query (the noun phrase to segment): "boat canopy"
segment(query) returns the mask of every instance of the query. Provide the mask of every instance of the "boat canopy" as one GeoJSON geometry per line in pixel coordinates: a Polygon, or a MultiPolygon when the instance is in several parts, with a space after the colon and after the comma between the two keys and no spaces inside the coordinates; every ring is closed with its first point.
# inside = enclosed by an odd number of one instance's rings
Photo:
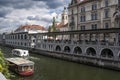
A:
{"type": "Polygon", "coordinates": [[[33,65],[34,65],[34,62],[21,58],[17,58],[19,57],[15,58],[6,58],[6,60],[12,63],[20,66],[33,65]]]}

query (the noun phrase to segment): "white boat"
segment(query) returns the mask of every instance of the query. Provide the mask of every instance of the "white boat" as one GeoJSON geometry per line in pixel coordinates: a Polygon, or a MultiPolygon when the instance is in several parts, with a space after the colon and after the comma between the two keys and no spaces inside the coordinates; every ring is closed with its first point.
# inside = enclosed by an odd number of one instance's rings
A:
{"type": "Polygon", "coordinates": [[[17,49],[13,49],[12,52],[13,55],[21,57],[25,57],[29,56],[29,51],[27,50],[17,49]]]}

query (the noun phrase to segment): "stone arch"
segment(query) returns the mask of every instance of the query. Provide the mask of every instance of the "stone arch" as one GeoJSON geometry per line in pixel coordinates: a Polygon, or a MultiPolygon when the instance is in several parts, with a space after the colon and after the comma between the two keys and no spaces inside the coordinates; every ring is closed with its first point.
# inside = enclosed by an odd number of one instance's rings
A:
{"type": "Polygon", "coordinates": [[[74,49],[74,53],[77,54],[82,54],[82,49],[78,46],[77,45],[74,49]]]}
{"type": "Polygon", "coordinates": [[[70,52],[71,50],[69,46],[65,46],[64,48],[64,52],[70,52]]]}
{"type": "Polygon", "coordinates": [[[61,51],[61,48],[58,44],[55,49],[55,51],[61,51]]]}
{"type": "Polygon", "coordinates": [[[107,48],[106,48],[101,51],[101,55],[99,56],[109,58],[114,58],[114,55],[112,50],[107,48]]]}
{"type": "Polygon", "coordinates": [[[94,48],[90,47],[86,49],[86,53],[87,55],[96,56],[96,50],[94,48]]]}

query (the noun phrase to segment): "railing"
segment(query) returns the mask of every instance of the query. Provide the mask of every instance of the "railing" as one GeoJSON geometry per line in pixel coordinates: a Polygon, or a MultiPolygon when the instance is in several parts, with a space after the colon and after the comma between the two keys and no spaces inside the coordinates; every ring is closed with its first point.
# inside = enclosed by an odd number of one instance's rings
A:
{"type": "MultiPolygon", "coordinates": [[[[80,44],[93,45],[97,45],[110,46],[115,46],[116,44],[115,42],[101,41],[97,42],[99,41],[95,41],[81,40],[67,40],[69,39],[63,40],[59,40],[49,39],[45,39],[40,42],[47,43],[51,43],[55,44],[53,43],[57,44],[55,43],[60,44],[67,44],[76,45],[80,44]]],[[[120,43],[117,44],[119,47],[120,45],[120,43]]]]}

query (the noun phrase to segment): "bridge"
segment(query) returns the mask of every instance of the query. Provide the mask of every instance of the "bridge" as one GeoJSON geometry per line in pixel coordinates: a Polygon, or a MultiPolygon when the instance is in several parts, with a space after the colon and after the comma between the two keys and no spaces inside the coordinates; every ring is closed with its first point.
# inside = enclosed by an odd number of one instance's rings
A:
{"type": "MultiPolygon", "coordinates": [[[[103,29],[91,30],[79,31],[78,29],[78,31],[56,32],[48,33],[36,34],[36,39],[35,48],[38,49],[49,51],[54,51],[62,53],[73,54],[80,55],[84,56],[82,55],[93,57],[101,58],[106,59],[119,60],[120,56],[120,29],[118,28],[112,28],[114,29],[110,28],[112,29],[103,29]]],[[[35,36],[35,35],[31,35],[31,36],[35,36]]]]}

